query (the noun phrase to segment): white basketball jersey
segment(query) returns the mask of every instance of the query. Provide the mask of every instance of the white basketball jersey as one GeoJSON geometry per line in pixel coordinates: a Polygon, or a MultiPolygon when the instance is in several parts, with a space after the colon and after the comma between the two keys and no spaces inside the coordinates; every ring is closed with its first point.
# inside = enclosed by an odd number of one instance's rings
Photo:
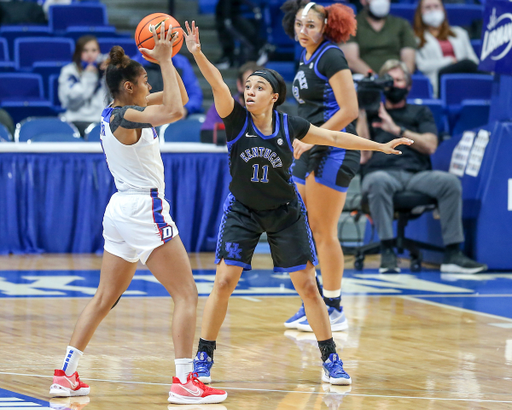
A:
{"type": "Polygon", "coordinates": [[[110,127],[110,118],[115,108],[108,107],[103,110],[101,118],[101,131],[100,133],[103,149],[106,156],[108,166],[114,178],[116,186],[119,192],[148,190],[152,188],[157,188],[159,192],[163,194],[165,186],[164,179],[164,169],[160,152],[158,136],[154,128],[143,128],[139,141],[132,145],[126,145],[120,142],[112,133],[110,127]]]}

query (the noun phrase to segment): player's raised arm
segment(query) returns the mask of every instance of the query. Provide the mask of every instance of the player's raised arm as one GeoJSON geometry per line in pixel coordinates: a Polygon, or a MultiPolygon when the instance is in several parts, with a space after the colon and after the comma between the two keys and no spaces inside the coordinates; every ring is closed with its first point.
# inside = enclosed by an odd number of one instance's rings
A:
{"type": "Polygon", "coordinates": [[[234,106],[234,101],[229,88],[224,81],[221,73],[207,58],[202,52],[199,37],[199,30],[194,21],[192,21],[192,26],[191,28],[187,20],[185,23],[186,29],[185,38],[187,47],[193,56],[201,72],[212,88],[214,99],[215,107],[220,117],[223,118],[227,117],[233,110],[234,106]]]}
{"type": "Polygon", "coordinates": [[[399,145],[411,145],[414,141],[407,138],[398,138],[384,144],[379,143],[348,133],[329,130],[311,125],[307,134],[301,141],[306,143],[320,145],[327,145],[352,150],[379,151],[389,154],[401,155],[401,151],[394,149],[399,145]]]}

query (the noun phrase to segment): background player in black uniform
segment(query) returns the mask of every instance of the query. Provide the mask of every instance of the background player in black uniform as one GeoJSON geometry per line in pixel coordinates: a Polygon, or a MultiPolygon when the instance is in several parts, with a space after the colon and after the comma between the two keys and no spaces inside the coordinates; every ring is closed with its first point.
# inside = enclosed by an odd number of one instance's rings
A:
{"type": "MultiPolygon", "coordinates": [[[[347,41],[355,32],[357,23],[352,9],[339,3],[325,8],[307,0],[288,0],[282,7],[284,12],[283,27],[289,36],[296,39],[304,49],[301,55],[298,70],[293,83],[293,94],[299,103],[298,114],[316,126],[336,131],[340,130],[356,134],[353,122],[358,116],[358,106],[356,93],[351,73],[344,55],[336,43],[347,41]]],[[[341,303],[341,286],[344,267],[344,258],[338,237],[338,222],[346,200],[346,192],[350,182],[359,169],[360,152],[331,147],[312,145],[295,140],[293,178],[307,207],[309,220],[318,252],[323,282],[323,297],[328,309],[332,331],[347,330],[348,324],[341,303]]],[[[297,313],[285,322],[286,327],[312,332],[302,305],[297,313]]]]}
{"type": "Polygon", "coordinates": [[[302,139],[308,143],[336,146],[351,149],[377,150],[387,153],[400,154],[394,148],[400,144],[411,144],[409,139],[397,139],[384,145],[349,134],[318,128],[299,117],[290,117],[274,109],[285,100],[286,86],[281,76],[275,71],[266,69],[255,71],[246,81],[244,95],[246,109],[234,100],[218,69],[201,52],[198,29],[193,21],[191,29],[186,21],[186,41],[188,50],[192,53],[202,73],[211,86],[217,111],[225,123],[232,181],[219,231],[216,258],[218,266],[214,286],[205,306],[198,352],[194,362],[194,371],[198,373],[200,381],[211,382],[210,372],[216,340],[227,311],[229,298],[236,286],[244,269],[251,269],[252,254],[261,234],[266,231],[270,245],[275,271],[288,271],[296,289],[304,302],[306,313],[317,339],[322,356],[324,372],[321,380],[335,384],[350,384],[351,380],[337,354],[330,327],[327,311],[316,286],[313,266],[316,262],[316,254],[303,203],[298,195],[289,170],[293,160],[293,139],[302,139]]]}

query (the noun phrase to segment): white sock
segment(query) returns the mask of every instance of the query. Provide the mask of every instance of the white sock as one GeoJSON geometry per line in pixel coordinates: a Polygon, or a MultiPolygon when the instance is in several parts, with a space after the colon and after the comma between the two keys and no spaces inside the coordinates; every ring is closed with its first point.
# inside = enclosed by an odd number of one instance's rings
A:
{"type": "Polygon", "coordinates": [[[327,298],[336,298],[341,296],[341,288],[337,290],[328,290],[324,288],[323,291],[323,296],[327,298]]]}
{"type": "Polygon", "coordinates": [[[66,376],[70,376],[76,372],[78,365],[80,359],[83,354],[83,352],[71,346],[68,346],[66,355],[62,366],[62,370],[65,371],[66,376]]]}
{"type": "Polygon", "coordinates": [[[186,383],[188,374],[193,371],[193,359],[191,358],[183,358],[179,359],[175,359],[176,373],[176,378],[177,376],[182,384],[186,383]]]}

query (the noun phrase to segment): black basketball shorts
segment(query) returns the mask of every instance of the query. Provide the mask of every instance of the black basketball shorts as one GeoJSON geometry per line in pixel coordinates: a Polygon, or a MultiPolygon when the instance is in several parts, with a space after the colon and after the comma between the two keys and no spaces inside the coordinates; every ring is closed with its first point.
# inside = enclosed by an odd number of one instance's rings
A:
{"type": "Polygon", "coordinates": [[[312,234],[307,219],[306,209],[302,201],[298,198],[273,210],[261,211],[252,210],[241,203],[230,193],[227,198],[224,205],[224,212],[219,229],[216,254],[216,264],[220,263],[223,258],[227,265],[239,266],[247,270],[252,269],[251,264],[254,251],[262,233],[266,231],[274,266],[274,272],[293,272],[305,269],[309,260],[314,266],[318,263],[312,234]]]}
{"type": "Polygon", "coordinates": [[[341,192],[346,192],[353,177],[357,174],[360,164],[360,152],[331,147],[318,147],[322,149],[316,147],[311,150],[304,152],[299,159],[294,161],[292,171],[294,183],[305,184],[305,180],[310,173],[314,171],[316,182],[341,192]]]}

